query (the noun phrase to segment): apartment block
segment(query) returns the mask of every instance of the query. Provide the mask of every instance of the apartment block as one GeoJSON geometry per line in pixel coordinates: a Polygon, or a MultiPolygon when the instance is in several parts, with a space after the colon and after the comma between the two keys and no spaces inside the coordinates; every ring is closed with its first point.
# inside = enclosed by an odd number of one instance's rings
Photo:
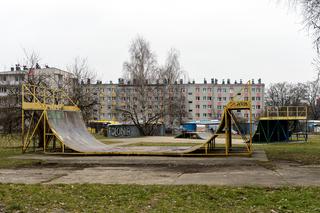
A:
{"type": "MultiPolygon", "coordinates": [[[[205,80],[202,83],[190,82],[185,83],[181,80],[173,85],[169,94],[172,94],[172,98],[179,98],[185,102],[180,106],[185,109],[184,121],[210,120],[217,119],[221,119],[224,107],[230,100],[249,100],[251,94],[253,117],[256,118],[260,116],[264,107],[264,100],[265,86],[259,78],[257,81],[251,80],[251,85],[243,83],[242,80],[231,83],[230,79],[220,81],[219,83],[217,79],[211,79],[210,83],[205,80]]],[[[100,106],[94,110],[93,119],[100,120],[121,120],[121,113],[116,109],[129,107],[128,103],[134,96],[135,86],[121,79],[120,78],[118,83],[111,82],[106,84],[99,83],[90,85],[94,92],[93,95],[99,100],[100,106]]],[[[151,102],[150,107],[157,107],[161,106],[161,95],[159,96],[150,97],[151,102]]],[[[247,118],[249,117],[248,112],[242,112],[242,117],[247,118]]],[[[154,84],[150,86],[155,86],[158,84],[154,84]]]]}

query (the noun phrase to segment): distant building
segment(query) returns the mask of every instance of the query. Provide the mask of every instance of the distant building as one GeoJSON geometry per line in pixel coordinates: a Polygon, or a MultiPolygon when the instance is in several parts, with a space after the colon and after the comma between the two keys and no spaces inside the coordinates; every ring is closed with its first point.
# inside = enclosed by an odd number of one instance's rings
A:
{"type": "MultiPolygon", "coordinates": [[[[237,96],[242,97],[242,100],[248,100],[251,92],[252,106],[252,114],[254,118],[258,118],[261,114],[264,108],[264,102],[265,84],[261,82],[260,78],[256,83],[252,79],[251,91],[248,92],[248,87],[242,81],[231,83],[229,79],[220,83],[219,83],[217,79],[212,79],[208,83],[205,79],[203,83],[190,82],[185,83],[181,80],[175,83],[173,89],[173,97],[183,96],[184,104],[180,107],[185,108],[184,121],[201,121],[217,119],[221,119],[224,107],[228,102],[237,96]]],[[[91,84],[90,87],[94,92],[93,94],[101,105],[95,109],[92,118],[96,120],[121,120],[121,113],[117,110],[119,107],[125,109],[128,105],[129,98],[134,98],[133,92],[135,88],[133,84],[120,79],[118,83],[114,83],[112,82],[104,84],[100,81],[96,84],[91,84]]],[[[161,97],[154,96],[149,98],[153,101],[152,107],[156,107],[161,106],[161,97]]],[[[247,113],[243,112],[242,116],[248,120],[250,115],[247,113]]]]}
{"type": "MultiPolygon", "coordinates": [[[[11,68],[10,71],[6,71],[0,72],[0,120],[5,119],[5,114],[11,113],[19,118],[20,113],[16,116],[21,107],[21,87],[23,83],[41,82],[46,84],[51,88],[60,88],[64,87],[64,89],[68,90],[68,85],[70,85],[70,79],[74,78],[73,74],[56,68],[51,68],[47,67],[41,69],[39,65],[37,65],[37,69],[30,69],[25,66],[21,67],[18,63],[16,66],[11,68]]],[[[0,130],[4,128],[2,127],[0,122],[0,130]]]]}

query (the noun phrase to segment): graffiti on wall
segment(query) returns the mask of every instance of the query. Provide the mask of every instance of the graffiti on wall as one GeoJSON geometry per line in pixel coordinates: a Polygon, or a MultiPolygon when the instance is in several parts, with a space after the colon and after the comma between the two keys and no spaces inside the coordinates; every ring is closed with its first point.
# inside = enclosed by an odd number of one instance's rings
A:
{"type": "Polygon", "coordinates": [[[131,128],[130,126],[114,126],[109,129],[110,136],[115,137],[126,137],[131,136],[132,133],[131,128]]]}

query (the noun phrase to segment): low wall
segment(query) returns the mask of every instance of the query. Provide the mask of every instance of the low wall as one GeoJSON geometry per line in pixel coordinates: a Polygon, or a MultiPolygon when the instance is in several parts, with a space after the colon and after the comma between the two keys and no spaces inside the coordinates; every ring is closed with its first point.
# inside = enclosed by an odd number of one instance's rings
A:
{"type": "MultiPolygon", "coordinates": [[[[140,132],[136,126],[135,125],[125,124],[117,125],[119,124],[115,125],[108,125],[107,130],[107,137],[137,137],[142,136],[140,133],[140,132]]],[[[155,131],[154,136],[162,136],[165,134],[165,130],[164,125],[158,125],[157,129],[155,131]]]]}

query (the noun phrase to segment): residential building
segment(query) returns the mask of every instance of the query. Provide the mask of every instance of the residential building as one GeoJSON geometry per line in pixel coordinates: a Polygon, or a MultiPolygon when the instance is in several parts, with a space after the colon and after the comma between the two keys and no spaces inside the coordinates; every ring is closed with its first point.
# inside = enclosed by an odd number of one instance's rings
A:
{"type": "MultiPolygon", "coordinates": [[[[181,80],[173,85],[170,92],[173,94],[172,98],[180,97],[185,102],[180,106],[185,109],[184,121],[208,120],[221,119],[224,107],[231,99],[244,100],[249,100],[251,94],[252,106],[252,114],[254,118],[258,118],[264,109],[264,100],[265,86],[260,79],[255,83],[253,79],[250,87],[241,81],[232,83],[229,78],[225,83],[224,79],[220,84],[217,79],[211,79],[211,82],[207,82],[205,79],[203,83],[190,82],[185,83],[181,80]]],[[[93,115],[93,119],[100,120],[121,120],[121,113],[116,109],[129,107],[130,98],[134,98],[134,94],[135,86],[129,82],[125,82],[122,78],[117,84],[112,82],[104,84],[100,83],[90,85],[91,88],[99,88],[98,90],[94,89],[95,93],[92,95],[95,95],[99,101],[100,105],[93,115]]],[[[151,108],[161,106],[161,96],[149,97],[152,101],[151,108]]],[[[249,112],[242,112],[242,117],[249,119],[249,112]]],[[[157,84],[151,85],[156,86],[157,84]]]]}

